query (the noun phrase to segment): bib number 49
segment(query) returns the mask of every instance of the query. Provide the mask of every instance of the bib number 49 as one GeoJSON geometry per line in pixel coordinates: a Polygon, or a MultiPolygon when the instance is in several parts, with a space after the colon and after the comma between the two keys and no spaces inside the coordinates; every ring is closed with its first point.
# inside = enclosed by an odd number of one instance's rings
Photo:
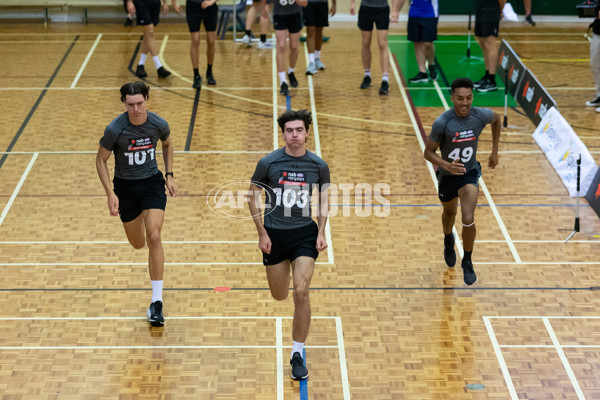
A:
{"type": "Polygon", "coordinates": [[[462,155],[461,153],[461,149],[459,148],[455,148],[448,156],[450,160],[457,160],[455,159],[460,158],[460,162],[461,161],[465,163],[469,161],[473,155],[473,151],[474,152],[472,147],[467,147],[463,149],[462,150],[462,155]]]}

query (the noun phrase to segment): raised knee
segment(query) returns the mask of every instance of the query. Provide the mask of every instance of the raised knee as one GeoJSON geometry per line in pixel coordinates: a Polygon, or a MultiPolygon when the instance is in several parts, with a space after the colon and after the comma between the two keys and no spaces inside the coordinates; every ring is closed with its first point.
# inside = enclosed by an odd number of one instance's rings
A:
{"type": "Polygon", "coordinates": [[[146,242],[145,240],[137,241],[131,241],[130,239],[130,243],[134,249],[138,250],[144,248],[146,244],[146,242]]]}
{"type": "Polygon", "coordinates": [[[278,301],[282,301],[287,299],[288,298],[289,290],[285,290],[287,291],[277,292],[272,291],[271,293],[273,298],[278,301]]]}

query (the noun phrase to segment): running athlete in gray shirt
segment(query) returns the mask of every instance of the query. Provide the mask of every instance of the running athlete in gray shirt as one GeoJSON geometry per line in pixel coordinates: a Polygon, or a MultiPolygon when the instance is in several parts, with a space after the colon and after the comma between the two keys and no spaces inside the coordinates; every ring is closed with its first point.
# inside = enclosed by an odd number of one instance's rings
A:
{"type": "Polygon", "coordinates": [[[148,320],[152,326],[160,326],[164,325],[162,298],[164,255],[161,238],[161,232],[166,204],[165,185],[172,197],[177,195],[177,188],[173,176],[173,146],[171,142],[169,126],[165,120],[145,109],[150,88],[144,83],[140,81],[123,85],[120,90],[121,98],[127,110],[109,124],[101,140],[96,159],[96,168],[108,199],[108,208],[111,215],[120,215],[129,242],[136,249],[142,249],[147,243],[149,251],[149,271],[152,287],[152,301],[147,312],[148,320]],[[159,139],[162,143],[163,157],[166,171],[166,181],[157,167],[156,158],[156,146],[159,139]],[[115,155],[115,168],[114,187],[111,185],[107,163],[112,151],[115,155]]]}
{"type": "Polygon", "coordinates": [[[457,78],[452,84],[451,98],[454,108],[445,112],[434,122],[424,153],[425,159],[437,166],[439,197],[443,207],[442,222],[444,234],[444,257],[447,265],[452,268],[456,262],[456,254],[454,248],[455,239],[452,232],[458,207],[458,198],[460,198],[463,229],[462,233],[464,256],[461,263],[465,284],[472,285],[477,281],[471,259],[476,233],[474,215],[478,194],[478,181],[482,169],[476,159],[476,153],[479,136],[486,125],[491,123],[492,135],[492,151],[487,164],[492,170],[498,163],[498,147],[501,128],[500,116],[491,110],[483,108],[472,107],[473,95],[473,82],[466,78],[457,78]],[[435,153],[439,147],[441,152],[441,157],[435,153]]]}
{"type": "Polygon", "coordinates": [[[330,181],[329,168],[323,160],[306,149],[306,143],[312,118],[308,110],[286,111],[278,119],[286,145],[260,160],[257,166],[250,185],[251,198],[249,202],[249,208],[258,232],[259,240],[258,246],[263,253],[263,263],[266,267],[267,278],[272,296],[277,300],[282,300],[288,297],[291,265],[294,285],[293,294],[295,310],[293,323],[291,361],[292,379],[301,380],[308,378],[308,372],[303,363],[303,348],[308,334],[311,316],[309,296],[309,287],[318,253],[328,248],[324,231],[327,220],[328,210],[327,187],[330,181]],[[319,191],[318,227],[310,216],[310,197],[313,186],[319,191]],[[261,193],[261,187],[266,189],[267,202],[263,224],[257,199],[261,193]]]}

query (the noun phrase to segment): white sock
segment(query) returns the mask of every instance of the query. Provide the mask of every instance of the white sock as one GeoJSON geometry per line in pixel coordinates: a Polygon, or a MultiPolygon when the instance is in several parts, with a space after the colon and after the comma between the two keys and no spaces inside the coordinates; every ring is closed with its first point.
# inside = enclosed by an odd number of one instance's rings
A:
{"type": "Polygon", "coordinates": [[[309,63],[314,63],[315,61],[315,54],[313,53],[309,53],[309,63]]]}
{"type": "Polygon", "coordinates": [[[279,75],[280,83],[285,83],[283,82],[287,83],[286,75],[285,72],[279,72],[278,75],[279,75]]]}
{"type": "Polygon", "coordinates": [[[140,58],[138,65],[145,65],[146,60],[147,56],[147,54],[142,54],[141,53],[140,58]]]}
{"type": "Polygon", "coordinates": [[[305,343],[301,343],[294,341],[293,340],[293,345],[290,358],[292,358],[294,354],[294,353],[298,352],[303,359],[303,351],[305,343]]]}
{"type": "Polygon", "coordinates": [[[319,50],[315,50],[315,57],[316,59],[320,59],[320,57],[321,51],[319,50]]]}
{"type": "Polygon", "coordinates": [[[157,301],[161,301],[162,303],[162,297],[163,281],[161,280],[159,281],[151,281],[152,287],[152,298],[151,302],[153,303],[157,301]]]}
{"type": "Polygon", "coordinates": [[[157,56],[153,56],[152,58],[155,64],[157,70],[158,69],[163,66],[162,65],[159,59],[159,58],[158,54],[157,56]]]}
{"type": "Polygon", "coordinates": [[[364,71],[364,75],[370,77],[371,77],[370,69],[365,69],[364,71]]]}
{"type": "Polygon", "coordinates": [[[290,74],[294,72],[294,68],[289,67],[288,70],[288,74],[290,74]]]}
{"type": "Polygon", "coordinates": [[[388,82],[389,80],[389,75],[388,73],[384,73],[382,77],[382,81],[388,82]]]}

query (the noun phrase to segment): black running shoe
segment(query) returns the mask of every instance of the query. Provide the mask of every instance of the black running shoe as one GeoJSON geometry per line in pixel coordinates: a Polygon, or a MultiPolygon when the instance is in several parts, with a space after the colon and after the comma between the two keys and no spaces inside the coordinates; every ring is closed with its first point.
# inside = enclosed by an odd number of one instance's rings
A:
{"type": "Polygon", "coordinates": [[[156,301],[153,303],[151,303],[149,308],[147,311],[148,320],[151,326],[157,327],[164,326],[163,309],[163,303],[160,301],[156,301]]]}
{"type": "Polygon", "coordinates": [[[429,79],[426,73],[420,72],[418,74],[413,77],[409,79],[409,83],[419,83],[428,82],[429,80],[429,79]]]}
{"type": "Polygon", "coordinates": [[[463,271],[464,279],[464,283],[467,285],[472,285],[477,282],[477,277],[474,271],[473,266],[471,261],[467,261],[463,260],[461,264],[463,271]]]}
{"type": "Polygon", "coordinates": [[[296,88],[294,87],[298,87],[298,82],[295,76],[294,72],[290,72],[292,73],[288,73],[289,83],[290,81],[290,86],[296,88]]]}
{"type": "Polygon", "coordinates": [[[128,17],[125,21],[124,26],[127,27],[133,26],[133,19],[129,18],[128,17]]]}
{"type": "Polygon", "coordinates": [[[198,89],[202,88],[201,87],[202,80],[201,76],[195,76],[194,79],[193,84],[193,88],[198,89]]]}
{"type": "Polygon", "coordinates": [[[166,78],[171,75],[171,72],[167,70],[162,66],[157,70],[158,77],[161,78],[166,78]]]}
{"type": "Polygon", "coordinates": [[[495,82],[490,79],[487,79],[483,82],[482,82],[480,86],[478,86],[476,90],[479,92],[486,92],[495,91],[497,90],[497,86],[495,82]]]}
{"type": "Polygon", "coordinates": [[[295,380],[304,380],[308,378],[308,371],[304,364],[303,359],[299,352],[295,352],[291,360],[290,361],[292,373],[291,371],[291,378],[295,380]]]}
{"type": "Polygon", "coordinates": [[[216,82],[213,76],[212,71],[208,71],[206,72],[206,76],[207,84],[210,85],[216,85],[216,82]]]}
{"type": "Polygon", "coordinates": [[[360,89],[365,89],[371,86],[371,80],[370,76],[365,75],[362,82],[360,86],[360,89]]]}
{"type": "Polygon", "coordinates": [[[147,77],[147,73],[146,73],[144,65],[140,65],[142,64],[138,65],[135,73],[137,77],[142,78],[143,78],[147,77]]]}
{"type": "Polygon", "coordinates": [[[437,80],[438,75],[436,67],[436,65],[429,65],[428,70],[429,68],[429,75],[431,80],[437,80]]]}
{"type": "Polygon", "coordinates": [[[592,107],[596,107],[600,106],[600,97],[598,97],[593,100],[589,101],[586,102],[586,106],[592,107]]]}
{"type": "Polygon", "coordinates": [[[532,19],[531,15],[527,15],[525,18],[525,23],[531,25],[533,27],[535,27],[535,23],[532,19]]]}
{"type": "Polygon", "coordinates": [[[388,81],[382,81],[381,86],[379,90],[379,94],[382,95],[387,95],[389,91],[389,85],[388,81]]]}
{"type": "Polygon", "coordinates": [[[286,82],[282,82],[280,88],[280,94],[283,95],[287,95],[289,94],[289,90],[288,85],[286,82]]]}
{"type": "Polygon", "coordinates": [[[447,244],[445,239],[444,242],[444,259],[447,265],[447,266],[451,268],[455,266],[456,262],[456,253],[454,247],[454,239],[452,236],[452,242],[447,244]]]}
{"type": "Polygon", "coordinates": [[[473,82],[474,88],[478,88],[483,82],[487,80],[487,74],[480,79],[480,80],[473,82]]]}

